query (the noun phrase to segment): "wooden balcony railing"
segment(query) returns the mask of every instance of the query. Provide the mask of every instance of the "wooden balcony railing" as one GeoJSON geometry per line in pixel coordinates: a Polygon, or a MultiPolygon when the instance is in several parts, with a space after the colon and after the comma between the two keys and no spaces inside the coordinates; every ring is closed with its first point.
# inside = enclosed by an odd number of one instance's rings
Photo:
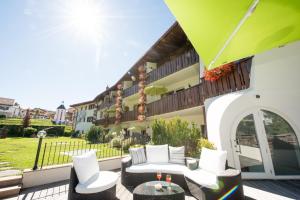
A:
{"type": "MultiPolygon", "coordinates": [[[[218,80],[213,82],[202,79],[199,84],[184,90],[175,93],[161,98],[160,100],[147,104],[146,109],[147,109],[146,116],[148,117],[181,110],[203,105],[205,99],[245,89],[249,88],[250,82],[250,73],[252,57],[241,61],[234,66],[233,72],[223,77],[218,80]]],[[[122,113],[122,122],[131,121],[137,120],[137,110],[135,110],[122,113]]],[[[105,121],[97,120],[101,124],[113,124],[115,120],[113,116],[105,121]]]]}
{"type": "Polygon", "coordinates": [[[147,80],[147,84],[148,84],[176,72],[180,70],[188,67],[198,62],[199,62],[199,57],[195,49],[190,49],[185,52],[174,59],[171,60],[165,63],[161,66],[160,66],[156,69],[148,73],[147,80]]]}
{"type": "Polygon", "coordinates": [[[185,90],[177,92],[171,95],[166,96],[157,101],[147,104],[147,111],[146,115],[149,117],[150,116],[159,115],[165,113],[172,112],[180,110],[194,107],[199,106],[203,104],[202,84],[197,85],[185,90]]]}
{"type": "Polygon", "coordinates": [[[95,124],[97,125],[108,126],[110,124],[114,124],[115,122],[115,117],[107,117],[109,118],[104,118],[96,120],[95,124]]]}
{"type": "Polygon", "coordinates": [[[121,121],[124,122],[129,121],[133,121],[137,120],[137,110],[135,109],[131,111],[129,111],[122,113],[122,117],[121,121]]]}
{"type": "Polygon", "coordinates": [[[216,81],[210,82],[212,81],[205,81],[203,78],[202,80],[205,97],[205,99],[208,98],[217,96],[249,88],[250,82],[250,72],[251,68],[252,58],[247,58],[237,63],[234,67],[233,72],[221,78],[216,81]]]}
{"type": "Polygon", "coordinates": [[[134,85],[124,90],[123,91],[123,96],[124,98],[132,95],[138,92],[139,88],[138,89],[138,84],[134,84],[134,85]]]}
{"type": "Polygon", "coordinates": [[[104,102],[98,106],[98,110],[105,109],[103,108],[108,108],[115,104],[115,99],[112,100],[104,102]]]}

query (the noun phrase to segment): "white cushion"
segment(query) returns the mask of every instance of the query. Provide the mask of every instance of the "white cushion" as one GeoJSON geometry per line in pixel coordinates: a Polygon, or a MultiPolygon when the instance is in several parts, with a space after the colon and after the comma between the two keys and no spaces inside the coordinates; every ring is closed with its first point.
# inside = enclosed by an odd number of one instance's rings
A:
{"type": "Polygon", "coordinates": [[[150,163],[167,163],[169,159],[168,150],[168,146],[167,144],[165,145],[146,145],[146,150],[147,162],[150,163]]]}
{"type": "Polygon", "coordinates": [[[183,146],[179,147],[175,147],[169,146],[169,155],[170,157],[169,162],[172,163],[181,164],[185,164],[185,147],[183,146]]]}
{"type": "Polygon", "coordinates": [[[95,151],[91,151],[79,156],[73,156],[73,162],[74,168],[76,172],[78,179],[81,184],[83,184],[91,178],[91,177],[99,172],[99,164],[98,164],[95,151]]]}
{"type": "Polygon", "coordinates": [[[85,194],[102,192],[103,191],[108,189],[111,188],[116,185],[118,178],[119,177],[117,173],[108,171],[100,171],[91,178],[86,182],[84,184],[78,183],[75,189],[77,193],[85,194]]]}
{"type": "Polygon", "coordinates": [[[216,175],[212,173],[202,169],[198,169],[196,170],[192,170],[194,171],[189,170],[184,173],[184,176],[190,179],[196,183],[202,186],[213,189],[219,189],[218,180],[216,175]]]}
{"type": "Polygon", "coordinates": [[[132,164],[134,165],[144,163],[146,162],[146,158],[144,149],[143,147],[141,148],[131,148],[129,149],[130,155],[132,159],[132,164]]]}
{"type": "Polygon", "coordinates": [[[227,153],[226,151],[214,150],[209,149],[205,148],[202,148],[200,158],[199,164],[199,168],[209,171],[216,174],[217,175],[224,171],[225,171],[225,167],[226,163],[227,153]]]}
{"type": "Polygon", "coordinates": [[[185,165],[168,163],[142,163],[144,164],[133,165],[127,168],[126,167],[126,172],[133,173],[156,173],[159,171],[163,173],[178,174],[184,174],[184,172],[189,170],[185,165]]]}

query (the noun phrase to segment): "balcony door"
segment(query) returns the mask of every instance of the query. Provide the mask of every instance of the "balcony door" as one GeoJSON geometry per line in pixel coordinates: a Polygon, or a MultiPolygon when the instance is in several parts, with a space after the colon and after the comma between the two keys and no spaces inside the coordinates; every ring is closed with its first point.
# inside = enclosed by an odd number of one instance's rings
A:
{"type": "Polygon", "coordinates": [[[280,178],[300,178],[300,160],[299,139],[291,125],[281,116],[273,112],[265,110],[255,110],[255,111],[248,113],[236,122],[231,140],[234,157],[235,167],[241,170],[243,178],[269,178],[273,179],[280,178]]]}

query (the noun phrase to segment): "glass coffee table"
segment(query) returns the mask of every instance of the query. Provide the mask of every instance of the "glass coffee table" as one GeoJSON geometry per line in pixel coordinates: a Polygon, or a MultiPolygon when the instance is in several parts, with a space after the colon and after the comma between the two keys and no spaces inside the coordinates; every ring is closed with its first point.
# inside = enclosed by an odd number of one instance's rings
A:
{"type": "Polygon", "coordinates": [[[170,184],[164,181],[150,181],[152,182],[147,182],[139,185],[134,189],[133,194],[133,200],[180,200],[184,200],[185,198],[185,193],[183,189],[178,185],[174,183],[170,184]],[[155,185],[159,183],[163,186],[162,187],[159,191],[155,189],[155,185]]]}

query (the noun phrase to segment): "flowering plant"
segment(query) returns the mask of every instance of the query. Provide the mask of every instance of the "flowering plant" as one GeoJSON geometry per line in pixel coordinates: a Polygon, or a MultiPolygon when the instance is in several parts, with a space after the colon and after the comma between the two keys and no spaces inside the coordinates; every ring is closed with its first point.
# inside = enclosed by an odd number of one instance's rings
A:
{"type": "Polygon", "coordinates": [[[210,70],[205,70],[204,73],[205,80],[210,81],[215,81],[228,74],[232,71],[234,64],[232,63],[228,63],[226,64],[225,64],[217,68],[210,70]]]}

